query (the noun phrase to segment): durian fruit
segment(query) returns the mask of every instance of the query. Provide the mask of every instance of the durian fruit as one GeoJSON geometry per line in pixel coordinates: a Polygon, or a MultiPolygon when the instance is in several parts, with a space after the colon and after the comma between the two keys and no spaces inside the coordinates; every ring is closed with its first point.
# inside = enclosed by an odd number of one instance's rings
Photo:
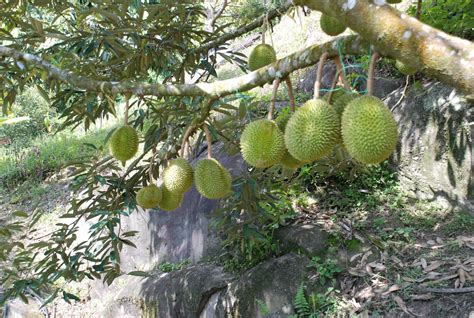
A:
{"type": "Polygon", "coordinates": [[[193,171],[192,167],[186,159],[182,158],[178,158],[170,161],[168,166],[163,172],[163,182],[164,186],[170,191],[174,193],[184,193],[189,190],[192,185],[193,181],[193,171]]]}
{"type": "Polygon", "coordinates": [[[231,192],[232,178],[228,170],[224,167],[215,159],[211,158],[212,159],[202,159],[195,165],[194,181],[198,192],[203,196],[210,199],[218,199],[225,196],[231,192]]]}
{"type": "Polygon", "coordinates": [[[401,0],[387,0],[387,3],[391,4],[395,4],[400,3],[403,1],[401,0]]]}
{"type": "MultiPolygon", "coordinates": [[[[341,87],[336,87],[334,92],[333,93],[332,99],[330,103],[331,104],[333,104],[334,100],[335,100],[340,96],[342,96],[345,92],[343,88],[341,87]]],[[[324,100],[328,102],[329,98],[330,92],[328,92],[321,98],[324,100]]]]}
{"type": "Polygon", "coordinates": [[[338,117],[333,107],[325,101],[321,99],[312,99],[307,102],[300,108],[299,108],[289,120],[286,127],[284,136],[286,145],[289,152],[293,157],[303,162],[311,162],[319,159],[331,152],[338,139],[340,124],[338,117]]]}
{"type": "Polygon", "coordinates": [[[363,96],[354,100],[347,105],[342,117],[342,136],[345,147],[350,155],[355,159],[366,164],[373,164],[382,162],[390,156],[395,149],[398,136],[396,123],[391,112],[380,99],[372,96],[363,96]]]}
{"type": "MultiPolygon", "coordinates": [[[[285,147],[285,150],[282,158],[280,163],[285,167],[292,169],[296,169],[303,165],[303,163],[292,156],[285,147]]],[[[284,132],[289,119],[291,117],[291,113],[284,113],[277,117],[275,121],[279,129],[283,132],[284,132]]]]}
{"type": "Polygon", "coordinates": [[[338,115],[339,119],[341,119],[343,113],[348,103],[349,103],[353,100],[359,97],[360,95],[350,92],[342,92],[344,93],[334,99],[333,98],[332,104],[335,110],[338,115]]]}
{"type": "Polygon", "coordinates": [[[276,61],[276,53],[274,49],[271,45],[265,44],[258,44],[252,51],[249,56],[248,62],[249,68],[252,72],[258,69],[268,65],[276,61]]]}
{"type": "Polygon", "coordinates": [[[417,71],[417,69],[410,66],[402,62],[397,60],[395,65],[396,67],[402,74],[407,75],[414,75],[417,71]]]}
{"type": "Polygon", "coordinates": [[[248,164],[258,168],[264,168],[269,167],[280,162],[285,150],[285,144],[283,134],[278,127],[275,122],[267,119],[262,119],[250,123],[247,125],[242,133],[240,141],[241,152],[244,159],[248,164]]]}
{"type": "Polygon", "coordinates": [[[136,195],[136,201],[138,205],[145,209],[149,209],[157,207],[160,203],[162,199],[163,196],[162,189],[153,184],[151,184],[139,190],[136,195]]]}
{"type": "Polygon", "coordinates": [[[159,208],[165,211],[171,211],[176,209],[180,206],[183,199],[184,195],[183,193],[177,193],[169,191],[166,187],[162,186],[161,189],[163,194],[162,195],[162,199],[160,203],[159,204],[159,208]]]}
{"type": "Polygon", "coordinates": [[[123,126],[115,130],[110,139],[109,144],[109,149],[112,156],[120,161],[124,164],[128,160],[134,157],[138,150],[139,140],[138,134],[136,130],[132,127],[128,125],[123,125],[123,126]]]}
{"type": "Polygon", "coordinates": [[[346,30],[346,26],[336,18],[334,18],[326,14],[322,14],[320,21],[320,25],[322,30],[327,34],[332,36],[336,36],[342,33],[346,30]]]}

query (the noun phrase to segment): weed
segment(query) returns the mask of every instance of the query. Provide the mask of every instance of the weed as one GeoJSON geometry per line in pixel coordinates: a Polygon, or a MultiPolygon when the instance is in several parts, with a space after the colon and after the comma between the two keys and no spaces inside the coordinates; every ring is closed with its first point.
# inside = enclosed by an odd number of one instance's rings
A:
{"type": "Polygon", "coordinates": [[[158,265],[158,269],[163,272],[167,273],[183,269],[190,264],[190,261],[187,259],[177,263],[168,262],[164,262],[158,265]]]}
{"type": "Polygon", "coordinates": [[[317,256],[313,256],[308,266],[308,268],[316,270],[318,275],[320,284],[325,286],[327,282],[328,283],[334,284],[335,278],[342,270],[337,264],[335,260],[328,257],[323,263],[321,258],[317,256]]]}

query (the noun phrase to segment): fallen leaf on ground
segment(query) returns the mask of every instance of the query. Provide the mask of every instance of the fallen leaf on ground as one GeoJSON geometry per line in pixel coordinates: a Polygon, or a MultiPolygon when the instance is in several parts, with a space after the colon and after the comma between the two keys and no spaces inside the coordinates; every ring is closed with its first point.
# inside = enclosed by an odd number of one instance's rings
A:
{"type": "Polygon", "coordinates": [[[430,272],[434,270],[435,269],[436,269],[442,265],[442,262],[438,261],[436,261],[432,262],[429,266],[425,267],[424,266],[424,271],[426,272],[430,272]]]}
{"type": "Polygon", "coordinates": [[[425,269],[427,266],[427,262],[424,258],[420,258],[422,259],[420,260],[422,268],[425,269]]]}
{"type": "Polygon", "coordinates": [[[433,295],[430,293],[426,293],[428,294],[412,295],[411,298],[413,300],[429,300],[433,298],[433,295]]]}
{"type": "Polygon", "coordinates": [[[394,300],[401,309],[407,314],[411,316],[412,314],[413,313],[409,312],[407,307],[405,303],[402,298],[398,296],[394,296],[394,300]]]}
{"type": "Polygon", "coordinates": [[[386,291],[381,294],[384,296],[386,296],[393,292],[400,290],[400,288],[397,284],[393,285],[386,291]]]}

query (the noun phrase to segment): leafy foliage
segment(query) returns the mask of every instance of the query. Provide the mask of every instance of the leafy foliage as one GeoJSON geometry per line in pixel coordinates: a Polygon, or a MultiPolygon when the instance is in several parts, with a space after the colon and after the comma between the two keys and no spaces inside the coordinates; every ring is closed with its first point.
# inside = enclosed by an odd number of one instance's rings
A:
{"type": "MultiPolygon", "coordinates": [[[[474,3],[470,0],[424,0],[422,4],[421,21],[446,32],[455,35],[471,40],[474,39],[474,3]]],[[[410,14],[415,15],[416,11],[416,5],[412,5],[409,10],[410,14]]]]}

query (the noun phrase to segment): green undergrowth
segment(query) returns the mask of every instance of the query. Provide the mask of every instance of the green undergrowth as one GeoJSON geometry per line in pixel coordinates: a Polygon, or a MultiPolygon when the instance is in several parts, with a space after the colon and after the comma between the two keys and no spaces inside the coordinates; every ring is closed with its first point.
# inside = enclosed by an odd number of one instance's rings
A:
{"type": "Polygon", "coordinates": [[[87,158],[100,153],[105,153],[103,144],[110,129],[103,129],[91,131],[86,134],[74,132],[61,132],[54,135],[44,135],[33,140],[30,145],[24,148],[13,145],[0,149],[0,186],[5,187],[9,187],[17,185],[27,180],[33,182],[40,181],[46,178],[50,174],[58,171],[62,168],[66,166],[71,162],[87,158]]]}

